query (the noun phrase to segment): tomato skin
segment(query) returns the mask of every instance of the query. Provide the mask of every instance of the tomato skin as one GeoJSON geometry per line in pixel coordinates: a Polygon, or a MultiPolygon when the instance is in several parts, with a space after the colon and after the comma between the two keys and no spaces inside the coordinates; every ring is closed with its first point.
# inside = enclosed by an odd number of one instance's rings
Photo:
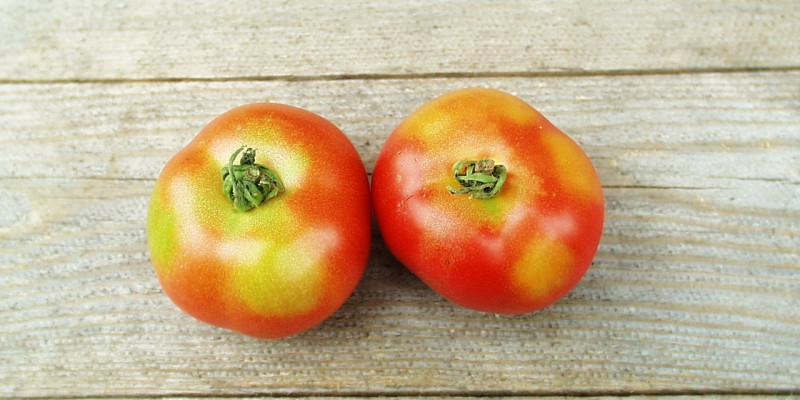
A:
{"type": "Polygon", "coordinates": [[[168,161],[157,180],[148,208],[147,237],[155,272],[166,294],[178,307],[199,320],[259,338],[280,338],[304,331],[320,323],[336,311],[352,293],[363,274],[368,260],[371,236],[369,184],[361,158],[348,138],[330,122],[311,112],[282,104],[260,103],[234,108],[211,121],[191,142],[168,161]],[[256,150],[256,162],[272,169],[282,180],[285,191],[250,211],[238,211],[223,190],[221,171],[235,151],[244,144],[256,150]]]}
{"type": "Polygon", "coordinates": [[[604,198],[600,181],[592,164],[580,147],[533,108],[517,97],[493,89],[471,88],[451,92],[430,101],[412,113],[390,135],[380,151],[372,177],[373,209],[385,243],[398,260],[440,295],[455,303],[475,310],[505,314],[523,314],[544,308],[565,295],[581,280],[594,258],[602,234],[604,214],[604,198]],[[482,199],[451,193],[448,187],[459,187],[453,175],[453,164],[460,160],[478,160],[487,158],[507,167],[507,178],[497,197],[482,199]]]}

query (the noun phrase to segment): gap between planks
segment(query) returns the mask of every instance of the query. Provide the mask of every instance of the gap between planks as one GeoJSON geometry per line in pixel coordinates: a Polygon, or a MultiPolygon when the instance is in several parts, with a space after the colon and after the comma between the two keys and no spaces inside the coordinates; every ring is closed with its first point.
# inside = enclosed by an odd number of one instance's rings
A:
{"type": "MultiPolygon", "coordinates": [[[[60,396],[55,398],[63,400],[83,399],[87,400],[134,399],[188,399],[284,399],[307,398],[351,399],[370,398],[391,398],[400,399],[423,398],[433,399],[462,398],[535,398],[543,400],[548,399],[653,399],[695,399],[700,400],[717,399],[736,400],[757,398],[761,399],[772,398],[794,398],[800,393],[790,390],[750,391],[733,390],[729,391],[722,390],[702,391],[698,390],[682,391],[593,392],[533,392],[491,391],[465,392],[447,390],[443,391],[437,390],[432,391],[416,390],[388,391],[342,393],[334,391],[288,392],[268,393],[223,394],[174,393],[159,395],[139,395],[135,394],[102,396],[60,396]]],[[[39,400],[51,399],[55,397],[23,397],[27,400],[39,400]]]]}
{"type": "Polygon", "coordinates": [[[275,81],[298,82],[329,81],[349,81],[362,80],[366,81],[387,80],[495,78],[570,78],[608,76],[644,76],[667,75],[719,74],[730,73],[767,73],[800,71],[800,65],[780,66],[720,67],[685,68],[673,69],[625,69],[591,70],[571,69],[528,72],[523,71],[493,72],[488,71],[478,72],[443,72],[396,74],[328,74],[295,76],[291,75],[244,76],[230,77],[191,77],[145,78],[94,79],[0,79],[0,85],[59,84],[102,84],[125,83],[159,83],[182,82],[266,82],[275,81]]]}

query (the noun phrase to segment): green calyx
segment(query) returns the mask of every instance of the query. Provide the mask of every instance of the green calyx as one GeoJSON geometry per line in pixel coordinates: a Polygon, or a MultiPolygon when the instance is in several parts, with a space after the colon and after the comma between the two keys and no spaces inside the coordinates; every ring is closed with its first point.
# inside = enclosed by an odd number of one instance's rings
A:
{"type": "Polygon", "coordinates": [[[462,187],[457,189],[448,185],[448,190],[454,194],[469,194],[471,198],[478,198],[485,199],[494,197],[498,194],[506,179],[507,171],[503,165],[496,165],[493,159],[483,159],[478,161],[468,160],[463,160],[456,162],[453,166],[453,174],[462,187]]]}
{"type": "Polygon", "coordinates": [[[232,201],[237,209],[241,211],[248,211],[260,205],[284,191],[283,184],[275,173],[267,167],[255,163],[255,150],[246,146],[242,146],[232,154],[228,164],[222,168],[221,173],[223,181],[223,191],[232,201]],[[244,149],[238,165],[234,165],[234,161],[244,149]]]}

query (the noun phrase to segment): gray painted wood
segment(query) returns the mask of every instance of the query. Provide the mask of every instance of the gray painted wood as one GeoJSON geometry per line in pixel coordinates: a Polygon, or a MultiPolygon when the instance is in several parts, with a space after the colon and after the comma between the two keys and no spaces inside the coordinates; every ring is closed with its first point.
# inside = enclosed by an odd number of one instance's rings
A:
{"type": "Polygon", "coordinates": [[[52,2],[24,0],[4,0],[0,18],[0,79],[16,81],[42,80],[155,79],[265,77],[322,77],[416,74],[493,74],[559,72],[796,67],[800,54],[800,23],[800,3],[792,0],[681,1],[517,0],[500,2],[459,0],[384,2],[339,1],[180,1],[138,2],[125,0],[52,2]]]}

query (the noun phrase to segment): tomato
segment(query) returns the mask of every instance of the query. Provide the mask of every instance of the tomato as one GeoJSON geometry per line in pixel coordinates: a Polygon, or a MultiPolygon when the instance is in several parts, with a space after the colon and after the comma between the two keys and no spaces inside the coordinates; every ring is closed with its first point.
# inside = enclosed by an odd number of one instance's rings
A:
{"type": "Polygon", "coordinates": [[[316,325],[334,313],[350,295],[363,275],[369,255],[371,214],[368,178],[359,154],[345,135],[329,121],[308,111],[286,105],[263,103],[238,107],[214,119],[185,147],[169,160],[157,180],[149,205],[147,221],[147,236],[155,272],[165,292],[178,307],[201,321],[260,338],[279,338],[299,333],[316,325]]]}
{"type": "Polygon", "coordinates": [[[471,88],[451,92],[428,102],[415,111],[392,132],[379,153],[372,179],[373,209],[385,243],[398,260],[440,295],[459,305],[481,311],[505,314],[522,314],[542,309],[562,297],[576,285],[592,263],[602,234],[604,215],[604,198],[600,181],[591,162],[579,146],[532,107],[517,97],[492,89],[471,88]]]}

